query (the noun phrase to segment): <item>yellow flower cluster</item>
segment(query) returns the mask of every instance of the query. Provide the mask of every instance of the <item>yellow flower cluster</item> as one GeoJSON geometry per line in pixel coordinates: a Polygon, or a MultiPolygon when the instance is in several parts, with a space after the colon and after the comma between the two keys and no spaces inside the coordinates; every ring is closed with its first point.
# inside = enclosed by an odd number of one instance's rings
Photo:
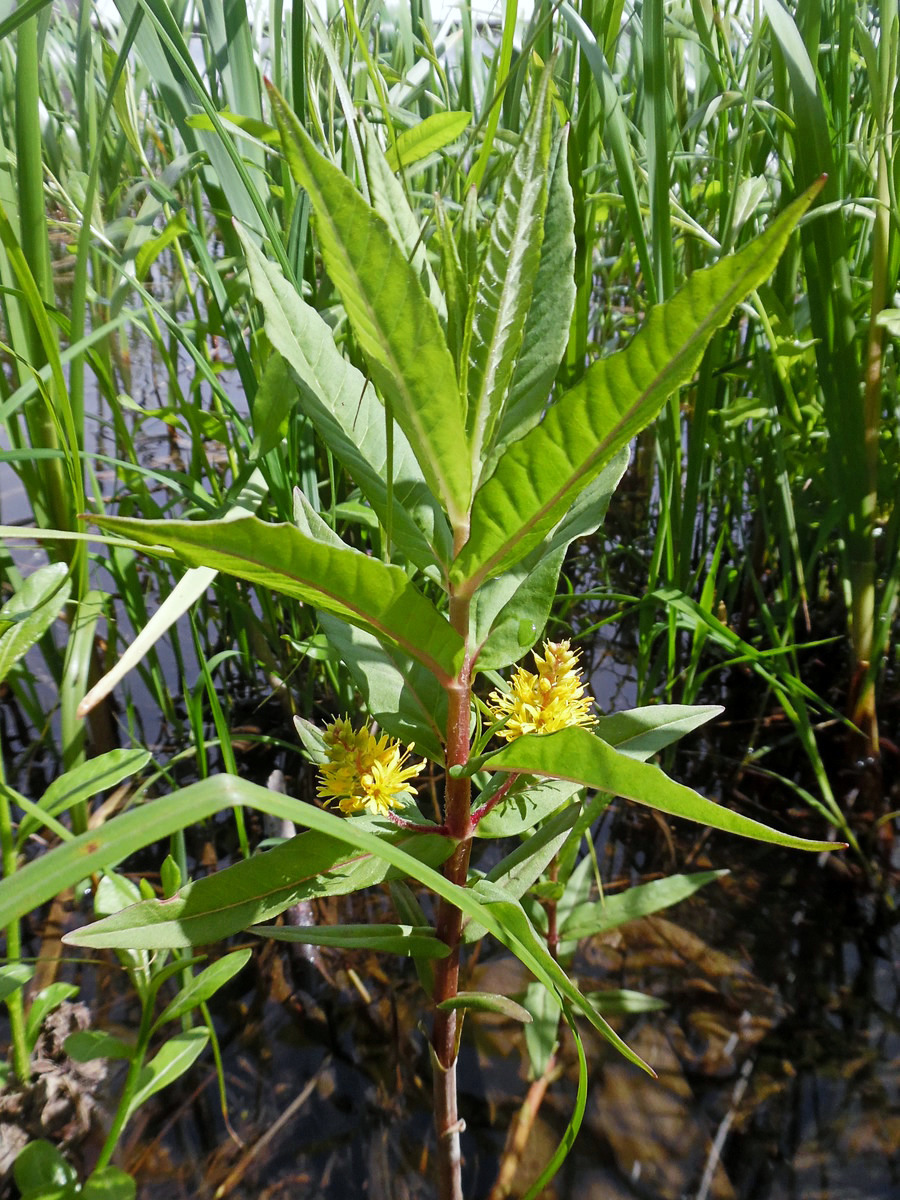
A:
{"type": "Polygon", "coordinates": [[[593,699],[586,691],[578,668],[579,652],[571,650],[568,640],[557,643],[545,641],[542,656],[535,651],[533,655],[538,674],[519,667],[511,679],[509,692],[494,691],[489,697],[488,705],[495,719],[509,718],[497,735],[509,742],[527,733],[548,734],[570,726],[592,726],[597,720],[592,713],[593,699]]]}
{"type": "Polygon", "coordinates": [[[327,804],[337,799],[340,811],[348,814],[366,811],[374,815],[386,815],[398,805],[398,796],[416,793],[408,781],[424,769],[424,762],[408,766],[404,765],[413,746],[401,753],[399,743],[383,734],[376,738],[366,727],[355,731],[348,719],[337,719],[326,728],[324,738],[330,759],[319,767],[320,779],[318,795],[327,804]]]}

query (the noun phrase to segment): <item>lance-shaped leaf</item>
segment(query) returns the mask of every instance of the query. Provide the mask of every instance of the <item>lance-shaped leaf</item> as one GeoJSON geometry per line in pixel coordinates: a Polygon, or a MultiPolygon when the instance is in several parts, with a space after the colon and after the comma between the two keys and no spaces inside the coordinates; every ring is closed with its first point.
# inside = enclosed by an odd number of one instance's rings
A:
{"type": "Polygon", "coordinates": [[[540,257],[547,200],[551,121],[550,88],[552,71],[548,68],[542,74],[530,116],[508,173],[491,224],[487,246],[467,324],[465,350],[468,360],[466,390],[468,401],[466,420],[470,440],[473,478],[478,479],[484,451],[490,446],[503,409],[523,335],[540,257]]]}
{"type": "Polygon", "coordinates": [[[615,928],[628,922],[668,908],[689,897],[707,884],[727,874],[724,870],[711,870],[687,875],[675,875],[629,888],[624,892],[574,906],[559,930],[560,941],[573,941],[615,928]]]}
{"type": "Polygon", "coordinates": [[[71,587],[67,566],[62,562],[39,568],[26,578],[19,590],[0,610],[0,683],[4,680],[12,667],[44,634],[57,618],[68,599],[71,587]]]}
{"type": "Polygon", "coordinates": [[[413,926],[405,924],[340,925],[320,926],[252,926],[248,932],[276,940],[321,946],[332,946],[347,949],[362,949],[430,958],[446,958],[450,953],[448,945],[436,937],[434,929],[428,926],[413,926]]]}
{"type": "MultiPolygon", "coordinates": [[[[347,470],[385,527],[388,523],[389,495],[386,480],[387,446],[384,410],[364,376],[338,352],[330,328],[317,312],[305,303],[277,266],[266,259],[239,225],[255,298],[263,307],[266,331],[272,344],[289,363],[300,389],[300,405],[327,446],[347,470]]],[[[402,430],[393,425],[393,499],[390,509],[393,537],[399,549],[419,566],[448,561],[452,542],[446,519],[431,491],[402,430]]]]}
{"type": "Polygon", "coordinates": [[[189,566],[207,566],[314,605],[390,641],[395,642],[444,681],[454,676],[462,662],[463,640],[431,603],[416,589],[401,568],[388,565],[348,547],[325,544],[288,524],[270,524],[253,517],[200,522],[182,521],[145,521],[127,518],[97,517],[94,523],[150,547],[167,547],[189,566]]]}
{"type": "Polygon", "coordinates": [[[483,763],[483,769],[517,771],[533,775],[563,779],[626,798],[660,811],[730,833],[791,848],[819,852],[843,847],[833,842],[818,842],[779,832],[706,799],[693,790],[672,780],[657,767],[620,754],[589,730],[571,727],[549,735],[529,734],[515,740],[483,763]]]}
{"type": "Polygon", "coordinates": [[[395,143],[388,148],[385,159],[392,170],[407,168],[449,145],[462,135],[472,119],[472,113],[465,111],[444,111],[430,115],[399,134],[395,143]]]}
{"type": "Polygon", "coordinates": [[[794,201],[765,232],[738,253],[692,275],[686,286],[671,299],[652,310],[644,326],[625,350],[595,363],[576,386],[551,407],[543,422],[506,450],[495,471],[476,495],[472,508],[471,535],[451,568],[451,581],[471,592],[485,579],[523,558],[561,518],[578,495],[607,462],[656,416],[669,396],[691,378],[714,331],[726,323],[737,304],[770,275],[794,227],[820,188],[819,184],[794,201]]]}
{"type": "Polygon", "coordinates": [[[394,417],[405,433],[432,490],[442,502],[455,526],[464,522],[471,496],[471,472],[467,457],[459,452],[465,438],[465,417],[454,365],[434,308],[425,295],[415,271],[391,235],[385,221],[365,201],[347,177],[320,154],[281,95],[270,86],[269,93],[291,172],[310,195],[325,265],[338,288],[354,332],[381,396],[392,405],[394,417]]]}

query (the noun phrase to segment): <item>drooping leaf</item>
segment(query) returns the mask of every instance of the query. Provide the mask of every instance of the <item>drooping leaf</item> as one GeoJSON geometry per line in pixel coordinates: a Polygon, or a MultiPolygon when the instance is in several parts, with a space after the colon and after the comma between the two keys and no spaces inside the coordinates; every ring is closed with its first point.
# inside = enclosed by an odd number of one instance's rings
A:
{"type": "Polygon", "coordinates": [[[464,523],[472,487],[470,463],[459,451],[465,436],[465,419],[453,361],[447,347],[436,312],[422,290],[418,278],[380,216],[372,210],[345,175],[320,154],[280,94],[270,86],[269,93],[291,171],[310,196],[325,264],[341,295],[354,332],[381,395],[392,405],[394,417],[405,433],[432,491],[441,501],[455,526],[464,523]]]}
{"type": "Polygon", "coordinates": [[[476,494],[472,507],[471,534],[451,567],[451,581],[471,592],[484,580],[524,557],[562,517],[580,492],[608,461],[656,416],[669,396],[692,376],[713,333],[727,322],[737,303],[769,276],[797,223],[819,189],[817,185],[793,202],[760,236],[737,253],[693,274],[680,292],[651,311],[644,326],[625,350],[595,362],[575,387],[553,405],[541,423],[507,449],[496,470],[476,494]]]}
{"type": "MultiPolygon", "coordinates": [[[[150,752],[139,749],[114,749],[82,763],[52,780],[39,802],[40,809],[51,816],[57,816],[67,811],[73,806],[86,801],[102,792],[116,787],[124,780],[141,771],[150,760],[150,752]]],[[[37,815],[29,814],[21,821],[17,834],[17,845],[22,846],[26,838],[42,827],[37,815]]]]}
{"type": "Polygon", "coordinates": [[[464,388],[467,396],[466,424],[471,450],[473,480],[479,481],[483,457],[491,445],[500,420],[523,337],[540,256],[547,199],[551,125],[550,89],[553,70],[545,68],[540,79],[529,118],[506,176],[488,234],[487,244],[467,322],[464,350],[468,362],[464,388]]]}
{"type": "Polygon", "coordinates": [[[445,681],[455,674],[463,658],[463,641],[450,624],[414,586],[404,571],[347,547],[328,546],[288,524],[269,524],[254,517],[213,521],[143,521],[129,518],[95,517],[96,524],[147,545],[168,547],[190,566],[206,566],[313,604],[396,643],[445,681]]]}
{"type": "Polygon", "coordinates": [[[48,985],[35,995],[29,1008],[26,1020],[25,1037],[30,1052],[34,1051],[44,1020],[65,1001],[78,994],[78,985],[58,981],[48,985]]]}
{"type": "Polygon", "coordinates": [[[408,168],[430,155],[453,143],[464,133],[472,118],[470,111],[444,111],[429,115],[398,135],[396,143],[388,148],[385,158],[392,171],[408,168]]]}
{"type": "Polygon", "coordinates": [[[9,995],[26,985],[34,974],[34,968],[27,963],[8,963],[0,966],[0,1002],[4,1001],[9,995]]]}
{"type": "Polygon", "coordinates": [[[571,911],[559,929],[560,940],[576,940],[615,928],[628,922],[672,906],[687,898],[712,881],[725,875],[727,871],[712,870],[685,875],[676,875],[632,887],[623,892],[599,900],[577,905],[571,911]]]}
{"type": "MultiPolygon", "coordinates": [[[[323,895],[344,895],[384,881],[392,869],[384,859],[361,851],[318,831],[304,832],[273,848],[204,878],[186,883],[176,895],[166,900],[143,900],[119,914],[67,935],[72,944],[119,947],[125,944],[142,949],[179,948],[207,944],[274,917],[300,901],[323,895]]],[[[438,865],[451,851],[448,840],[426,835],[404,838],[398,829],[390,835],[410,851],[438,865]]]]}
{"type": "Polygon", "coordinates": [[[528,734],[513,741],[483,763],[486,770],[520,771],[528,774],[563,779],[641,803],[662,812],[727,832],[791,848],[817,852],[842,848],[839,843],[814,841],[779,832],[711,801],[689,788],[670,779],[658,767],[626,757],[586,729],[571,727],[549,735],[528,734]]]}
{"type": "Polygon", "coordinates": [[[447,944],[436,937],[433,929],[428,926],[418,927],[400,924],[364,925],[279,926],[251,926],[248,931],[257,935],[287,942],[394,953],[412,957],[444,958],[450,953],[447,944]]]}
{"type": "MultiPolygon", "coordinates": [[[[324,442],[351,475],[384,526],[388,516],[388,491],[386,482],[387,450],[384,408],[363,375],[337,351],[330,328],[314,309],[304,302],[276,265],[269,262],[256,247],[254,241],[238,226],[256,298],[264,309],[268,338],[291,366],[300,389],[300,404],[324,442]]],[[[452,540],[445,518],[400,427],[393,426],[393,496],[390,512],[394,540],[403,553],[420,566],[449,561],[452,540]]]]}
{"type": "Polygon", "coordinates": [[[228,954],[219,959],[194,976],[180,990],[155,1020],[153,1030],[157,1029],[167,1022],[178,1019],[209,999],[244,967],[251,956],[252,950],[242,949],[228,954]]]}
{"type": "Polygon", "coordinates": [[[100,1030],[80,1030],[71,1034],[65,1039],[64,1048],[67,1055],[77,1062],[86,1062],[101,1058],[129,1060],[133,1057],[134,1048],[108,1032],[100,1030]]]}

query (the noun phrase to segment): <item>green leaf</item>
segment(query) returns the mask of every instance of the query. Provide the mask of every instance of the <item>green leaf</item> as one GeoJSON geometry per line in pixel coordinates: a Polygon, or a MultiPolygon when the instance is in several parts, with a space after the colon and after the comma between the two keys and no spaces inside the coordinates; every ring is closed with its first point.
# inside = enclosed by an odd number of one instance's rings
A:
{"type": "Polygon", "coordinates": [[[541,983],[531,982],[526,990],[524,1003],[532,1018],[530,1025],[525,1031],[525,1041],[531,1064],[531,1069],[535,1078],[540,1078],[549,1067],[550,1061],[557,1048],[559,1035],[559,1007],[555,1003],[552,995],[541,983]]]}
{"type": "Polygon", "coordinates": [[[710,882],[729,873],[711,870],[687,875],[676,875],[632,887],[623,892],[592,902],[576,905],[559,928],[560,940],[573,941],[615,928],[630,921],[667,908],[685,899],[710,882]]]}
{"type": "Polygon", "coordinates": [[[67,567],[63,562],[39,568],[26,578],[18,591],[0,610],[0,682],[5,680],[11,669],[44,634],[57,618],[68,599],[71,588],[67,567]]]}
{"type": "Polygon", "coordinates": [[[208,1000],[244,967],[251,956],[252,951],[248,948],[230,953],[210,965],[196,975],[180,990],[155,1021],[151,1033],[167,1022],[176,1020],[208,1000]]]}
{"type": "Polygon", "coordinates": [[[664,1010],[667,1006],[667,1002],[661,999],[628,989],[612,989],[604,991],[594,991],[585,994],[597,1010],[607,1016],[650,1012],[664,1010]]]}
{"type": "Polygon", "coordinates": [[[602,740],[622,754],[640,761],[645,761],[692,730],[721,714],[723,708],[718,705],[697,706],[689,705],[652,705],[600,717],[594,731],[602,740]]]}
{"type": "MultiPolygon", "coordinates": [[[[124,780],[141,771],[151,759],[150,752],[139,749],[114,749],[82,763],[54,779],[50,784],[39,801],[41,811],[55,817],[103,792],[116,787],[124,780]]],[[[22,818],[17,834],[17,845],[22,846],[27,838],[43,826],[35,813],[22,818]]]]}
{"type": "Polygon", "coordinates": [[[472,478],[478,481],[484,455],[491,446],[500,419],[522,340],[539,264],[547,199],[551,124],[550,89],[553,70],[545,68],[540,79],[529,119],[505,179],[490,228],[485,255],[467,321],[464,350],[468,360],[466,380],[467,408],[466,422],[472,458],[472,478]]]}
{"type": "Polygon", "coordinates": [[[143,281],[149,269],[163,251],[176,240],[188,232],[188,215],[186,209],[179,209],[167,223],[163,230],[155,236],[143,242],[137,253],[134,264],[136,277],[139,281],[143,281]]]}
{"type": "Polygon", "coordinates": [[[446,518],[429,489],[407,439],[397,425],[392,426],[393,454],[393,494],[390,498],[385,478],[388,459],[384,410],[367,378],[339,354],[330,328],[315,310],[305,303],[276,265],[265,259],[249,235],[238,224],[237,229],[245,251],[255,298],[263,307],[268,338],[292,368],[300,391],[300,405],[325,443],[350,474],[384,526],[390,513],[394,540],[402,552],[421,567],[449,561],[452,541],[446,518]]]}
{"type": "Polygon", "coordinates": [[[542,820],[556,812],[565,802],[578,793],[580,785],[558,780],[539,782],[531,781],[527,787],[506,797],[477,824],[476,835],[480,837],[495,838],[519,836],[531,829],[542,820]]]}
{"type": "Polygon", "coordinates": [[[636,761],[621,754],[586,729],[572,727],[547,735],[529,734],[514,740],[482,764],[486,770],[521,771],[528,774],[564,779],[637,802],[662,812],[727,832],[791,848],[819,852],[843,848],[839,843],[813,841],[782,833],[740,815],[701,796],[693,790],[670,779],[656,766],[636,761]]]}
{"type": "Polygon", "coordinates": [[[170,547],[189,566],[207,566],[307,602],[343,618],[397,644],[435,673],[443,681],[449,681],[461,666],[464,650],[462,639],[431,603],[416,589],[403,570],[347,547],[326,545],[288,524],[268,524],[254,517],[212,521],[143,521],[129,518],[94,517],[94,523],[146,545],[170,547]]]}
{"type": "Polygon", "coordinates": [[[79,989],[77,985],[61,982],[56,982],[49,985],[36,994],[30,1005],[26,1021],[25,1036],[29,1052],[33,1052],[39,1036],[41,1027],[46,1017],[64,1002],[77,994],[79,989]]]}
{"type": "Polygon", "coordinates": [[[280,444],[287,435],[290,416],[299,399],[298,388],[291,376],[286,360],[277,350],[267,360],[252,406],[254,437],[249,456],[253,460],[263,457],[280,444]]]}
{"type": "Polygon", "coordinates": [[[429,926],[416,927],[403,924],[377,925],[279,926],[251,926],[248,932],[277,940],[307,944],[395,953],[411,957],[445,958],[449,953],[449,946],[435,936],[434,930],[429,926]]]}
{"type": "Polygon", "coordinates": [[[94,1171],[85,1183],[81,1193],[82,1200],[134,1200],[136,1193],[136,1184],[134,1179],[119,1167],[107,1166],[94,1171]]]}
{"type": "Polygon", "coordinates": [[[150,1062],[143,1067],[138,1077],[137,1087],[127,1108],[126,1122],[131,1119],[135,1112],[151,1097],[182,1076],[193,1064],[202,1052],[209,1040],[210,1030],[204,1026],[198,1026],[175,1035],[166,1042],[150,1062]]]}
{"type": "Polygon", "coordinates": [[[42,1190],[73,1188],[77,1181],[77,1176],[73,1168],[54,1145],[44,1139],[37,1139],[28,1143],[17,1156],[13,1169],[13,1174],[16,1185],[24,1195],[37,1193],[42,1190]]]}
{"type": "MultiPolygon", "coordinates": [[[[66,935],[70,943],[94,947],[181,948],[218,941],[251,925],[273,918],[294,904],[318,896],[347,894],[384,881],[392,869],[386,861],[319,832],[306,832],[205,878],[189,882],[171,899],[141,901],[119,914],[66,935]]],[[[439,864],[451,851],[449,840],[430,835],[403,836],[401,831],[392,826],[390,836],[411,852],[439,864]]]]}
{"type": "Polygon", "coordinates": [[[539,266],[535,279],[522,342],[495,443],[498,448],[521,438],[541,418],[567,344],[576,295],[573,273],[575,252],[573,196],[568,178],[566,150],[568,130],[564,128],[556,138],[549,169],[550,179],[539,266]]]}
{"type": "Polygon", "coordinates": [[[438,764],[444,761],[442,734],[446,725],[447,695],[433,674],[395,647],[383,644],[371,635],[327,614],[320,614],[320,624],[330,643],[338,652],[361,695],[367,710],[381,728],[408,745],[414,742],[417,751],[438,764]]]}
{"type": "Polygon", "coordinates": [[[453,143],[464,133],[472,118],[471,112],[446,110],[432,114],[398,135],[394,145],[390,146],[386,152],[385,157],[392,171],[408,168],[419,161],[453,143]]]}
{"type": "Polygon", "coordinates": [[[134,1048],[122,1040],[107,1032],[99,1030],[82,1030],[68,1035],[64,1043],[65,1053],[76,1062],[86,1062],[102,1058],[132,1060],[134,1053],[134,1048]]]}
{"type": "MultiPolygon", "coordinates": [[[[11,994],[27,984],[34,974],[34,968],[24,963],[8,963],[0,967],[0,1002],[4,1001],[11,994]]],[[[12,883],[13,879],[7,881],[12,883]]]]}
{"type": "Polygon", "coordinates": [[[268,88],[291,171],[310,196],[325,264],[341,295],[355,335],[366,358],[375,383],[407,438],[433,492],[441,500],[455,526],[461,525],[467,515],[472,486],[470,464],[460,450],[465,438],[464,412],[453,363],[434,308],[424,294],[414,269],[391,236],[384,220],[370,208],[342,172],[322,157],[278,91],[268,88]]]}
{"type": "MultiPolygon", "coordinates": [[[[527,1025],[534,1021],[531,1012],[506,996],[483,992],[459,992],[454,996],[439,1003],[436,1007],[446,1011],[461,1009],[474,1011],[498,1013],[527,1025]]],[[[536,985],[546,992],[542,985],[536,985]]],[[[555,1010],[558,1020],[558,1009],[555,1010]]]]}
{"type": "Polygon", "coordinates": [[[644,326],[624,350],[594,363],[576,386],[553,405],[542,422],[506,450],[494,473],[476,494],[472,507],[471,534],[451,567],[451,581],[471,594],[481,582],[523,558],[561,518],[578,495],[610,459],[656,416],[669,396],[691,378],[713,333],[726,323],[736,305],[769,276],[798,221],[819,189],[818,185],[793,202],[765,232],[739,252],[694,273],[684,287],[668,301],[651,310],[644,326]]]}

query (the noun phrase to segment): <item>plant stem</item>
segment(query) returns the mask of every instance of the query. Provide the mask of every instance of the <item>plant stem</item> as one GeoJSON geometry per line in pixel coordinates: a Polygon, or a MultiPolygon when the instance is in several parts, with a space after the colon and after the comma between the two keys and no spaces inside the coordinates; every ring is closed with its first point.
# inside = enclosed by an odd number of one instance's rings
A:
{"type": "MultiPolygon", "coordinates": [[[[5,1002],[8,1009],[14,1073],[20,1083],[25,1084],[31,1076],[30,1062],[26,1040],[23,995],[22,989],[18,988],[7,996],[5,1002]]],[[[17,865],[8,792],[2,782],[2,764],[0,764],[0,851],[2,855],[3,878],[8,879],[12,878],[17,865]]],[[[19,923],[16,919],[5,928],[6,946],[6,962],[19,963],[21,955],[21,939],[19,923]]]]}
{"type": "MultiPolygon", "coordinates": [[[[467,777],[454,778],[449,773],[449,767],[467,764],[470,750],[471,666],[467,654],[459,673],[448,686],[447,765],[444,823],[449,834],[458,844],[442,869],[446,879],[462,887],[466,885],[471,846],[471,780],[467,777]]],[[[437,1142],[439,1200],[462,1200],[460,1135],[461,1127],[457,1108],[456,1071],[459,1025],[459,1013],[436,1008],[432,1038],[433,1096],[437,1142]]],[[[437,936],[447,944],[451,953],[436,964],[433,1000],[436,1006],[457,994],[458,987],[462,914],[453,904],[441,898],[436,925],[437,936]]],[[[469,598],[451,595],[450,620],[462,637],[467,640],[469,618],[469,598]]]]}

